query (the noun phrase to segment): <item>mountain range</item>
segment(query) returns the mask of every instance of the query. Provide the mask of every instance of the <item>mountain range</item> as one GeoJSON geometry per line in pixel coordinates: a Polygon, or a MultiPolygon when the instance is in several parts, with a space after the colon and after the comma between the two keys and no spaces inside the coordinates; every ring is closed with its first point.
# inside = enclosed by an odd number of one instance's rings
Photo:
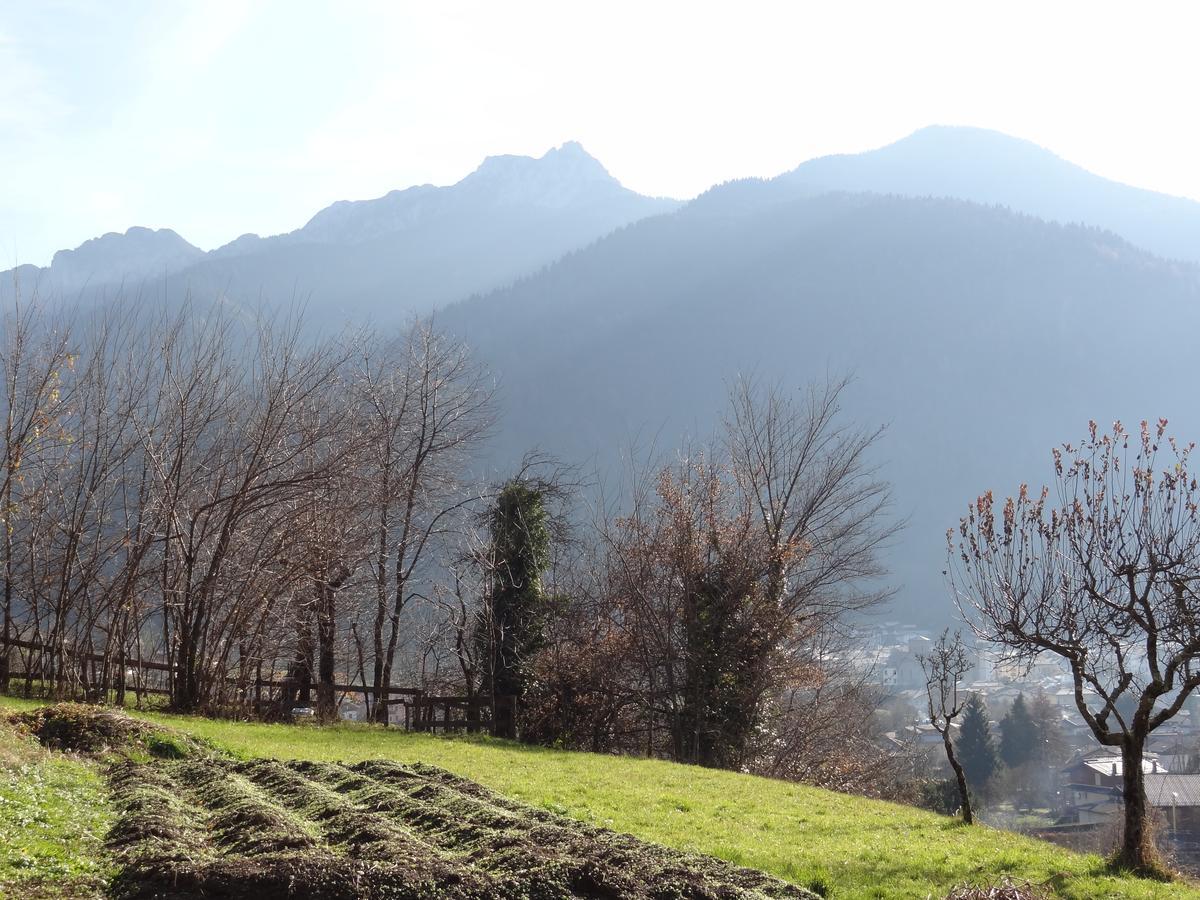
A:
{"type": "Polygon", "coordinates": [[[864,191],[915,196],[942,196],[1001,206],[1052,221],[1087,224],[1110,230],[1155,254],[1169,258],[1200,262],[1200,203],[1124,185],[1093,174],[1032,143],[987,129],[931,126],[887,147],[861,154],[828,156],[806,162],[784,177],[814,192],[827,190],[864,191]]]}
{"type": "MultiPolygon", "coordinates": [[[[989,488],[1003,494],[1050,477],[1050,447],[1083,436],[1088,422],[1168,417],[1181,438],[1200,434],[1187,366],[1200,318],[1200,204],[1105,181],[1027,142],[978,129],[929,128],[876,152],[812,160],[779,177],[723,183],[685,204],[637,196],[623,188],[577,145],[569,144],[539,159],[495,157],[455,186],[410,188],[372,201],[334,205],[288,236],[243,239],[198,257],[173,232],[133,235],[154,248],[164,292],[243,292],[284,299],[306,292],[318,317],[368,316],[382,322],[437,306],[439,325],[467,339],[499,379],[503,408],[488,463],[502,472],[532,446],[612,476],[631,446],[707,439],[717,423],[728,380],[745,373],[797,387],[832,374],[853,373],[845,410],[848,421],[887,425],[875,459],[896,490],[896,513],[909,523],[888,558],[898,586],[897,613],[930,622],[947,616],[944,536],[970,500],[989,488]]],[[[99,238],[65,258],[73,266],[111,245],[99,238]]]]}
{"type": "Polygon", "coordinates": [[[150,297],[219,296],[241,303],[305,304],[315,318],[342,317],[397,321],[430,311],[438,305],[507,284],[632,221],[677,208],[678,201],[642,196],[623,187],[577,143],[569,142],[536,159],[517,156],[493,156],[456,184],[445,187],[422,185],[394,191],[373,200],[337,202],[314,215],[302,228],[269,238],[248,234],[205,254],[172,231],[136,228],[91,240],[74,250],[58,252],[47,268],[26,266],[0,275],[0,297],[15,290],[84,300],[123,291],[150,297]]]}

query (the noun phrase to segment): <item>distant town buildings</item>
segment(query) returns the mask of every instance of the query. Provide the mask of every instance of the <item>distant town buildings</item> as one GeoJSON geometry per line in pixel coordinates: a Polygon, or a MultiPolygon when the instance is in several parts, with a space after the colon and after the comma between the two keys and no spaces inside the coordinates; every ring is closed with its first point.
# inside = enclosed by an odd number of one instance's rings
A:
{"type": "MultiPolygon", "coordinates": [[[[1033,829],[1041,836],[1079,845],[1078,837],[1119,826],[1122,812],[1122,760],[1115,748],[1098,746],[1077,708],[1074,683],[1065,664],[1049,654],[1026,666],[1007,659],[991,647],[976,647],[972,671],[960,685],[960,690],[982,694],[993,718],[992,731],[998,738],[998,721],[1020,694],[1028,701],[1040,695],[1050,699],[1060,715],[1059,724],[1069,757],[1065,765],[1030,775],[1050,786],[1051,808],[1045,811],[1046,827],[1033,829]]],[[[890,749],[907,749],[927,753],[927,770],[949,776],[939,735],[927,721],[925,678],[919,660],[936,639],[936,633],[900,621],[862,625],[855,636],[860,648],[854,658],[865,678],[878,685],[891,710],[906,710],[907,720],[897,722],[881,737],[890,749]]],[[[1151,735],[1143,768],[1148,800],[1159,822],[1161,836],[1173,846],[1182,864],[1200,870],[1200,727],[1200,700],[1194,698],[1172,720],[1151,735]]],[[[1085,699],[1096,699],[1085,691],[1085,699]]]]}

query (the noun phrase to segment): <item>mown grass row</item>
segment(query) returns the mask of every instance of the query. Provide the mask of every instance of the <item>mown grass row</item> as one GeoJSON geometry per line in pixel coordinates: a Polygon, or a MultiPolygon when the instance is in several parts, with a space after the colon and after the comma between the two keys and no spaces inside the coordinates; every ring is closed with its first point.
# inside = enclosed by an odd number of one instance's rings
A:
{"type": "Polygon", "coordinates": [[[711,857],[676,852],[547,812],[507,802],[489,792],[428,766],[410,767],[382,759],[349,767],[326,763],[297,763],[296,767],[310,777],[350,797],[359,808],[387,816],[453,858],[467,860],[493,875],[536,884],[538,893],[587,896],[660,897],[800,897],[806,894],[755,870],[734,868],[711,857]]]}
{"type": "Polygon", "coordinates": [[[109,844],[121,866],[113,891],[119,900],[162,898],[239,897],[262,899],[302,896],[330,900],[439,897],[478,900],[569,900],[582,897],[639,900],[803,900],[816,896],[759,872],[741,870],[714,859],[683,854],[515,804],[500,808],[483,789],[459,790],[455,778],[378,761],[350,767],[329,763],[256,761],[237,763],[209,755],[170,763],[127,762],[114,768],[111,780],[119,816],[109,844]]]}

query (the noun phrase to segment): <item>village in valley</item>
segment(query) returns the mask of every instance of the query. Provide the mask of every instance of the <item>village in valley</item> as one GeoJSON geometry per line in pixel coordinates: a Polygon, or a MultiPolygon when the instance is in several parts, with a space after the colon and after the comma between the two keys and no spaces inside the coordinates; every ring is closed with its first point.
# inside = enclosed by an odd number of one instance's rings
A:
{"type": "MultiPolygon", "coordinates": [[[[972,668],[957,688],[980,699],[996,763],[982,790],[972,781],[972,790],[979,793],[981,820],[1003,827],[1028,832],[1064,845],[1084,849],[1104,845],[1120,825],[1122,810],[1122,758],[1119,748],[1100,746],[1079,713],[1071,674],[1058,658],[1044,654],[1028,665],[1005,658],[995,647],[970,646],[972,668]],[[1028,711],[1035,743],[1020,748],[1024,763],[1007,772],[1003,756],[1006,719],[1018,702],[1028,711]]],[[[929,653],[937,637],[927,629],[895,620],[861,626],[858,634],[862,649],[854,658],[864,678],[875,685],[883,699],[876,713],[881,747],[889,752],[912,755],[914,771],[939,771],[952,780],[941,736],[929,721],[926,676],[920,660],[929,653]]],[[[1172,850],[1181,865],[1200,865],[1200,711],[1194,696],[1174,719],[1151,734],[1143,767],[1147,795],[1161,842],[1172,850]]],[[[951,727],[957,749],[964,745],[963,723],[955,721],[951,727]]],[[[1085,690],[1085,699],[1097,699],[1085,690]]]]}

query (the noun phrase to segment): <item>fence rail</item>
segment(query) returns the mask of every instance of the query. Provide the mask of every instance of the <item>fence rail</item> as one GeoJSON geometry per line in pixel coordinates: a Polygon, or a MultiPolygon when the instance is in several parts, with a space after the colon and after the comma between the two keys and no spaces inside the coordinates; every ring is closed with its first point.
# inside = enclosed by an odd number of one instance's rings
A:
{"type": "MultiPolygon", "coordinates": [[[[391,723],[412,731],[443,732],[457,730],[510,734],[515,711],[515,698],[508,696],[456,696],[432,695],[423,689],[409,686],[389,685],[378,690],[371,684],[334,682],[333,689],[343,699],[349,695],[383,695],[377,702],[385,707],[401,706],[404,722],[391,723]]],[[[11,649],[29,651],[43,661],[47,656],[67,658],[79,665],[116,665],[118,678],[116,686],[105,684],[99,696],[84,696],[94,700],[115,691],[117,705],[124,705],[126,693],[132,693],[140,704],[142,696],[170,696],[169,677],[177,672],[177,666],[163,661],[138,659],[134,657],[81,651],[68,646],[57,647],[11,637],[7,642],[0,640],[0,651],[6,659],[11,649]],[[132,684],[128,682],[129,672],[135,675],[132,684]],[[159,677],[145,677],[150,672],[159,677]]],[[[225,683],[246,692],[246,699],[259,715],[277,701],[272,692],[297,689],[298,681],[284,677],[263,677],[257,670],[253,678],[225,677],[225,683]]],[[[30,684],[47,680],[45,665],[37,666],[28,654],[23,660],[24,671],[8,671],[9,684],[15,681],[30,684]]],[[[316,689],[316,681],[309,686],[316,689]]]]}

